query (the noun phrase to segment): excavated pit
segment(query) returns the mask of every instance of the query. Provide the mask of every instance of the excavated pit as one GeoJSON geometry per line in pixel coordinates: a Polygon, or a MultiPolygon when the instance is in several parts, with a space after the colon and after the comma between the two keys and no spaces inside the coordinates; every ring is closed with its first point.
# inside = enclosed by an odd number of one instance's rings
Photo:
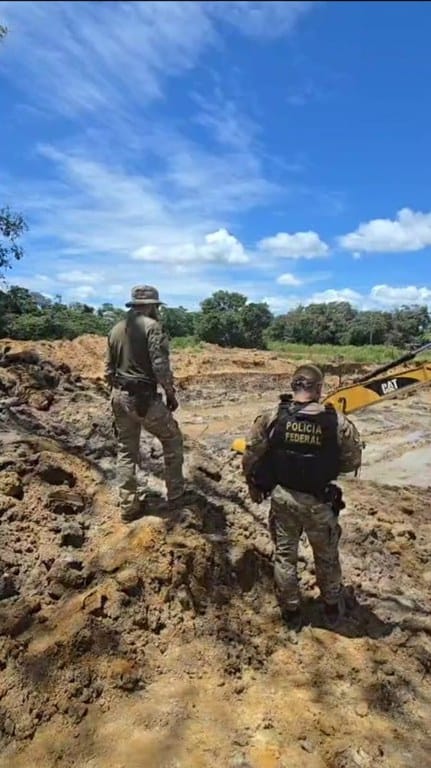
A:
{"type": "MultiPolygon", "coordinates": [[[[113,492],[115,447],[109,404],[97,378],[87,378],[65,366],[58,349],[51,362],[19,348],[3,358],[0,368],[0,767],[66,768],[199,768],[216,763],[224,768],[387,768],[430,765],[431,567],[430,489],[410,481],[399,487],[388,477],[389,469],[411,446],[409,435],[417,433],[412,445],[426,453],[429,443],[425,414],[431,410],[427,393],[384,405],[355,419],[365,434],[368,456],[360,479],[343,481],[347,505],[341,515],[343,567],[347,584],[355,588],[356,598],[342,627],[332,633],[323,624],[309,545],[301,541],[300,569],[306,623],[295,644],[279,619],[272,588],[272,548],[267,529],[267,503],[257,507],[249,501],[240,472],[240,460],[229,451],[230,442],[262,407],[275,399],[265,384],[234,388],[235,377],[183,381],[183,393],[212,386],[216,395],[197,407],[184,397],[180,417],[186,433],[186,472],[197,498],[182,520],[170,520],[163,498],[163,462],[158,441],[142,438],[140,475],[153,495],[145,516],[128,527],[120,522],[113,492]],[[366,478],[380,464],[387,469],[371,481],[366,478]],[[230,387],[235,399],[227,402],[223,393],[230,387]]],[[[241,377],[247,377],[247,359],[242,351],[241,377]]]]}

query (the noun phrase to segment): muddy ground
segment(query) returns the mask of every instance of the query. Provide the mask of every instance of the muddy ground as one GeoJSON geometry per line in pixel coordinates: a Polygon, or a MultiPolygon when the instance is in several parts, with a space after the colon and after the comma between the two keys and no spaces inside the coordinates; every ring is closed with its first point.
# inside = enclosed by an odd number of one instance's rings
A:
{"type": "MultiPolygon", "coordinates": [[[[205,349],[199,353],[179,353],[173,357],[182,401],[179,416],[186,438],[186,470],[199,498],[182,521],[171,521],[164,504],[163,465],[158,442],[142,438],[140,478],[152,494],[145,517],[127,526],[120,521],[113,491],[115,447],[108,401],[102,387],[103,342],[90,336],[71,342],[31,345],[14,343],[0,367],[0,768],[207,768],[356,768],[430,766],[431,574],[430,462],[430,390],[379,405],[353,417],[367,443],[361,477],[342,479],[347,508],[341,513],[343,566],[346,583],[355,589],[357,603],[337,632],[327,631],[322,621],[309,545],[302,541],[300,569],[307,621],[295,644],[280,622],[272,590],[271,567],[272,548],[267,531],[267,504],[251,505],[230,442],[246,430],[257,413],[287,388],[293,364],[272,354],[205,349]]],[[[336,385],[341,371],[328,366],[328,387],[336,385]]]]}

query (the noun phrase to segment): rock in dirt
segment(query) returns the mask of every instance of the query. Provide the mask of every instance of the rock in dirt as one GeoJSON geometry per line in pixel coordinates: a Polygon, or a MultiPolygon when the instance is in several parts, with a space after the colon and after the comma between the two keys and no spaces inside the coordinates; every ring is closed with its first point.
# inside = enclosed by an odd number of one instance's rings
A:
{"type": "Polygon", "coordinates": [[[36,599],[18,599],[13,605],[3,602],[0,605],[0,635],[4,635],[12,637],[17,637],[23,632],[31,626],[34,614],[40,610],[40,602],[36,599]]]}
{"type": "Polygon", "coordinates": [[[81,548],[85,539],[85,535],[80,525],[74,521],[67,521],[62,527],[60,532],[61,538],[61,546],[77,548],[81,548]]]}
{"type": "Polygon", "coordinates": [[[396,538],[404,538],[412,541],[416,539],[416,534],[414,528],[410,525],[402,523],[395,523],[392,527],[392,535],[396,538]]]}
{"type": "Polygon", "coordinates": [[[365,702],[361,702],[356,706],[355,710],[356,714],[360,717],[365,717],[367,716],[369,712],[369,708],[367,703],[365,702]]]}
{"type": "Polygon", "coordinates": [[[63,515],[76,515],[83,511],[85,506],[85,501],[81,495],[68,489],[64,488],[51,491],[48,497],[48,505],[50,510],[56,514],[63,515]]]}
{"type": "Polygon", "coordinates": [[[125,568],[116,573],[115,577],[120,589],[129,595],[135,594],[138,589],[140,584],[140,580],[138,572],[135,568],[129,567],[131,568],[125,568]]]}
{"type": "Polygon", "coordinates": [[[8,574],[4,574],[0,576],[0,600],[4,600],[17,595],[18,591],[16,588],[13,578],[8,574]]]}
{"type": "Polygon", "coordinates": [[[131,692],[137,689],[141,684],[141,676],[138,668],[126,659],[117,659],[113,661],[110,670],[111,679],[115,687],[121,690],[131,692]]]}
{"type": "Polygon", "coordinates": [[[13,471],[5,471],[0,473],[0,493],[7,497],[19,499],[23,499],[23,489],[21,480],[17,473],[13,471]]]}
{"type": "Polygon", "coordinates": [[[0,493],[0,517],[2,517],[4,513],[8,512],[11,508],[14,505],[15,501],[13,497],[7,496],[2,493],[0,493]]]}
{"type": "Polygon", "coordinates": [[[371,768],[373,761],[370,755],[369,755],[361,748],[356,749],[354,748],[349,748],[337,754],[332,764],[336,768],[371,768]]]}
{"type": "Polygon", "coordinates": [[[252,768],[251,764],[245,759],[243,755],[237,755],[232,758],[228,766],[228,768],[252,768]]]}
{"type": "Polygon", "coordinates": [[[71,556],[64,556],[55,560],[48,574],[49,588],[49,595],[55,598],[61,597],[67,589],[77,589],[82,588],[85,584],[86,576],[83,570],[83,564],[81,560],[71,556]]]}
{"type": "Polygon", "coordinates": [[[67,707],[67,712],[75,724],[79,724],[88,713],[88,707],[84,703],[78,702],[73,702],[67,707]]]}
{"type": "Polygon", "coordinates": [[[45,412],[49,410],[54,400],[54,394],[50,391],[46,392],[36,392],[31,395],[28,400],[28,405],[36,410],[40,411],[45,412]]]}
{"type": "Polygon", "coordinates": [[[19,740],[23,740],[31,738],[34,734],[36,729],[37,724],[34,721],[30,715],[23,715],[20,719],[16,724],[15,729],[15,737],[19,740]]]}
{"type": "Polygon", "coordinates": [[[306,738],[299,741],[300,745],[302,749],[306,752],[310,754],[314,752],[315,750],[315,745],[310,739],[306,738]]]}

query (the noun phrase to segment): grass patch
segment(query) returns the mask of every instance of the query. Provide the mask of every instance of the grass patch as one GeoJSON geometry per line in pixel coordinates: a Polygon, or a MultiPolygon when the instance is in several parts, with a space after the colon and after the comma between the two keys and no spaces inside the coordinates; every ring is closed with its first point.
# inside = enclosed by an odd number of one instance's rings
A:
{"type": "Polygon", "coordinates": [[[186,349],[192,351],[198,351],[203,348],[203,343],[193,336],[187,336],[185,337],[178,337],[172,338],[170,342],[170,346],[172,350],[182,350],[186,349]]]}
{"type": "MultiPolygon", "coordinates": [[[[327,345],[312,345],[278,342],[269,342],[268,349],[289,360],[314,362],[320,364],[341,362],[362,364],[381,365],[394,360],[403,355],[407,351],[395,347],[382,345],[349,346],[327,345]]],[[[170,344],[173,351],[187,350],[192,353],[197,353],[204,348],[203,342],[193,336],[172,338],[170,344]]],[[[415,362],[422,362],[431,360],[431,353],[427,351],[415,358],[415,362]]]]}
{"type": "Polygon", "coordinates": [[[378,365],[394,360],[402,355],[403,351],[394,347],[381,345],[353,346],[319,345],[292,344],[280,342],[270,342],[268,346],[273,351],[292,360],[304,360],[321,363],[344,361],[353,363],[374,364],[378,365]]]}

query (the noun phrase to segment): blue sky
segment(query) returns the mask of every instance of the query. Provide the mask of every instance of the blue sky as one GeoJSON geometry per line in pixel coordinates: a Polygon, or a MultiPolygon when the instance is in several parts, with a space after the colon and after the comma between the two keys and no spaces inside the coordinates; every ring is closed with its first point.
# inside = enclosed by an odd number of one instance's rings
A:
{"type": "Polygon", "coordinates": [[[279,313],[301,302],[347,299],[359,307],[385,308],[405,303],[431,303],[431,197],[430,4],[418,2],[15,2],[0,2],[0,19],[10,30],[0,49],[0,202],[23,212],[31,228],[25,239],[26,257],[8,273],[8,280],[63,299],[124,304],[134,283],[155,284],[168,304],[194,307],[217,288],[242,291],[252,300],[265,300],[279,313]]]}

